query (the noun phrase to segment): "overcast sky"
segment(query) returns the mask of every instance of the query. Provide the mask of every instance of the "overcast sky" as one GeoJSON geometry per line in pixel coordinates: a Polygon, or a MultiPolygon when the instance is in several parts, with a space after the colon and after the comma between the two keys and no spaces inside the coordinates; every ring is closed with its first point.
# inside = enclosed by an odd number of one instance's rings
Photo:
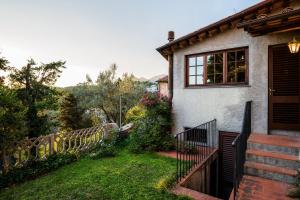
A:
{"type": "Polygon", "coordinates": [[[0,49],[1,55],[7,58],[13,66],[25,66],[27,58],[33,58],[37,61],[46,63],[57,60],[67,60],[66,68],[56,86],[65,86],[74,85],[85,80],[85,75],[89,73],[94,80],[100,71],[107,69],[111,63],[115,63],[119,66],[118,73],[120,75],[126,72],[132,73],[138,77],[144,77],[148,78],[160,74],[167,74],[167,62],[155,49],[167,42],[167,31],[174,30],[176,38],[189,33],[229,15],[233,14],[260,1],[257,0],[160,0],[25,0],[0,0],[0,49]]]}

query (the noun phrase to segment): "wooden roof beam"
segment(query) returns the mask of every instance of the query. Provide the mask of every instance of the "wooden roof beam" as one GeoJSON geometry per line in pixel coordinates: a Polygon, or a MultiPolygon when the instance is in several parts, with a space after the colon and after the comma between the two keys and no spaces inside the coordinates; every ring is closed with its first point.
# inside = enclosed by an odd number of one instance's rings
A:
{"type": "Polygon", "coordinates": [[[183,42],[182,40],[179,44],[180,49],[181,48],[186,48],[184,47],[188,46],[188,43],[185,39],[183,42]]]}
{"type": "Polygon", "coordinates": [[[192,45],[198,42],[198,39],[196,35],[195,37],[193,37],[189,39],[188,40],[190,45],[192,45]]]}
{"type": "Polygon", "coordinates": [[[201,41],[203,41],[206,37],[207,39],[207,33],[202,33],[198,35],[198,40],[201,41]]]}
{"type": "Polygon", "coordinates": [[[220,32],[224,32],[229,29],[230,29],[230,25],[228,24],[224,24],[226,25],[222,25],[219,27],[220,31],[220,32]]]}
{"type": "Polygon", "coordinates": [[[171,49],[173,52],[181,48],[179,46],[178,44],[175,44],[171,46],[171,49]]]}
{"type": "Polygon", "coordinates": [[[164,49],[163,52],[163,54],[168,55],[172,54],[173,53],[171,49],[169,47],[168,49],[164,49]]]}

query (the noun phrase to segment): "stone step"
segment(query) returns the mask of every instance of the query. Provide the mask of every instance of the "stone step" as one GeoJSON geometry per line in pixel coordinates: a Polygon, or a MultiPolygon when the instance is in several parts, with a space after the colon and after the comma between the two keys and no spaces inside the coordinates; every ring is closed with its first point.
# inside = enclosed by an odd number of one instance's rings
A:
{"type": "Polygon", "coordinates": [[[287,183],[293,184],[296,183],[297,179],[297,171],[295,170],[282,167],[275,166],[259,163],[248,161],[246,161],[244,167],[245,165],[245,172],[246,174],[260,177],[273,180],[281,181],[287,183]]]}
{"type": "Polygon", "coordinates": [[[274,166],[283,167],[296,170],[300,168],[300,164],[299,159],[297,156],[284,154],[274,152],[258,150],[254,149],[248,149],[246,152],[246,160],[248,161],[266,164],[274,166]]]}
{"type": "Polygon", "coordinates": [[[283,136],[273,135],[260,134],[252,133],[248,139],[247,148],[250,149],[260,150],[274,152],[296,156],[299,156],[300,150],[299,152],[300,146],[300,138],[296,137],[283,136]]]}

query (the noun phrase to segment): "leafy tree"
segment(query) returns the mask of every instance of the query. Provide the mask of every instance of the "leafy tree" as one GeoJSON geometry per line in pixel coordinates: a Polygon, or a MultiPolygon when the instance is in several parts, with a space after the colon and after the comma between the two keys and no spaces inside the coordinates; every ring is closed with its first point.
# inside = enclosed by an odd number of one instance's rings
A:
{"type": "Polygon", "coordinates": [[[49,64],[42,64],[38,66],[33,59],[29,59],[27,65],[19,69],[15,68],[11,68],[11,72],[9,76],[12,85],[17,91],[19,97],[27,109],[26,117],[28,132],[29,137],[35,137],[40,135],[49,133],[50,129],[49,128],[48,117],[45,111],[52,108],[57,104],[54,104],[57,93],[55,89],[51,87],[56,81],[65,67],[65,62],[61,61],[48,63],[49,64]]]}
{"type": "Polygon", "coordinates": [[[125,74],[119,78],[116,76],[117,68],[116,64],[112,64],[109,69],[104,71],[100,72],[97,79],[94,84],[89,76],[87,76],[87,81],[76,86],[72,87],[65,88],[65,90],[75,95],[78,100],[78,105],[82,108],[89,111],[96,110],[98,115],[99,110],[101,115],[106,117],[108,121],[113,122],[119,123],[119,112],[120,97],[122,100],[122,121],[125,121],[125,113],[132,107],[136,105],[141,97],[144,93],[146,85],[146,83],[137,81],[133,75],[125,74]]]}
{"type": "Polygon", "coordinates": [[[65,95],[61,103],[60,108],[60,115],[61,127],[64,129],[71,129],[73,130],[81,128],[80,125],[80,124],[82,120],[82,110],[78,108],[77,101],[74,95],[69,93],[65,95]]]}
{"type": "Polygon", "coordinates": [[[0,86],[0,149],[6,149],[11,146],[13,141],[20,139],[24,136],[25,130],[25,111],[21,101],[19,100],[18,99],[14,91],[4,86],[0,86]]]}
{"type": "MultiPolygon", "coordinates": [[[[1,57],[0,58],[0,72],[3,71],[5,72],[6,71],[9,69],[8,64],[8,62],[5,58],[1,57]]],[[[0,85],[4,85],[4,81],[5,77],[4,76],[0,76],[0,85]]]]}
{"type": "Polygon", "coordinates": [[[120,97],[122,102],[122,111],[121,115],[122,117],[122,121],[124,121],[126,112],[132,107],[137,104],[139,100],[145,92],[145,84],[138,81],[135,81],[135,77],[133,75],[125,74],[120,78],[116,78],[116,73],[117,67],[115,63],[109,68],[110,69],[100,73],[96,82],[98,86],[98,96],[99,100],[98,103],[98,107],[104,112],[107,117],[109,121],[119,122],[119,117],[120,113],[119,109],[120,105],[120,97]]]}

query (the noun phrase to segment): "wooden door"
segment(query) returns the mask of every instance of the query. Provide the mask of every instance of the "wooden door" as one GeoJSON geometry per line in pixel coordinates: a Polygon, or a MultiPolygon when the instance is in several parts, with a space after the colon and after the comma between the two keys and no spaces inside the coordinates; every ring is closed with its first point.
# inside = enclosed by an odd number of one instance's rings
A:
{"type": "Polygon", "coordinates": [[[220,131],[219,134],[219,145],[220,161],[222,171],[221,174],[223,181],[232,183],[233,181],[233,151],[232,144],[233,140],[237,137],[238,133],[220,131]]]}
{"type": "Polygon", "coordinates": [[[282,130],[300,130],[300,97],[299,99],[300,90],[299,76],[300,58],[299,53],[295,54],[291,54],[288,48],[287,44],[283,44],[269,47],[269,92],[268,90],[269,97],[269,130],[273,129],[282,130]]]}

